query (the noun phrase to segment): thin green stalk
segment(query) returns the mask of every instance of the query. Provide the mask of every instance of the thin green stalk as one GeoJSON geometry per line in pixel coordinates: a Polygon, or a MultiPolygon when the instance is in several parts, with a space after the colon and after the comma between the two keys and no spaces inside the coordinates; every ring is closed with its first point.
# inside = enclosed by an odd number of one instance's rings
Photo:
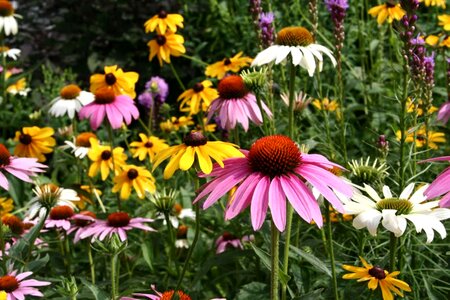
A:
{"type": "MultiPolygon", "coordinates": [[[[7,95],[6,76],[6,70],[7,72],[6,63],[6,57],[5,53],[1,53],[2,57],[2,65],[3,69],[1,78],[2,82],[2,86],[3,90],[2,91],[3,95],[3,99],[0,102],[1,103],[2,101],[4,105],[6,105],[7,101],[7,95]]],[[[1,45],[2,49],[5,49],[5,38],[4,34],[1,34],[0,38],[1,40],[1,45]]]]}
{"type": "Polygon", "coordinates": [[[177,72],[175,68],[172,63],[168,64],[170,65],[172,72],[174,75],[178,83],[184,92],[185,89],[186,91],[186,89],[177,72]]]}
{"type": "Polygon", "coordinates": [[[406,122],[406,107],[408,92],[408,71],[407,62],[405,61],[403,72],[403,85],[401,98],[400,119],[400,144],[399,155],[400,159],[399,182],[399,190],[402,191],[405,185],[405,156],[406,122]]]}
{"type": "MultiPolygon", "coordinates": [[[[108,130],[108,133],[111,146],[111,157],[113,168],[113,174],[114,176],[116,172],[116,168],[114,156],[113,150],[114,152],[114,140],[113,135],[112,126],[108,121],[108,127],[107,125],[108,130]]],[[[121,201],[119,195],[119,193],[116,193],[117,202],[118,210],[122,209],[121,208],[121,201]]]]}
{"type": "Polygon", "coordinates": [[[289,95],[288,120],[289,124],[288,131],[288,136],[292,139],[294,139],[295,120],[294,119],[294,100],[295,102],[294,95],[295,85],[296,69],[292,62],[290,60],[289,66],[290,64],[290,68],[289,89],[289,95]]]}
{"type": "Polygon", "coordinates": [[[170,273],[170,269],[172,264],[172,258],[174,247],[174,235],[173,231],[172,224],[170,221],[169,214],[167,211],[164,211],[164,215],[168,230],[169,240],[169,247],[167,263],[168,272],[166,273],[164,285],[167,287],[168,274],[170,273]]]}
{"type": "Polygon", "coordinates": [[[149,135],[151,135],[151,131],[149,126],[148,128],[147,125],[140,119],[142,118],[139,118],[137,119],[140,124],[147,133],[149,135]]]}
{"type": "Polygon", "coordinates": [[[395,237],[394,233],[390,233],[390,241],[389,246],[390,252],[389,250],[390,262],[389,267],[391,272],[393,272],[395,269],[396,258],[397,246],[397,237],[395,237]]]}
{"type": "Polygon", "coordinates": [[[93,259],[91,246],[89,241],[86,242],[87,248],[88,256],[90,268],[91,276],[91,282],[94,286],[95,284],[95,264],[93,259]]]}
{"type": "Polygon", "coordinates": [[[117,270],[116,268],[117,266],[118,256],[117,254],[113,254],[111,258],[111,282],[112,286],[111,289],[111,298],[112,300],[116,300],[118,294],[117,289],[117,282],[116,278],[117,274],[117,270]]]}
{"type": "Polygon", "coordinates": [[[325,212],[326,224],[328,236],[328,241],[329,255],[331,264],[332,276],[333,291],[334,295],[334,299],[337,300],[339,299],[336,271],[335,262],[334,249],[333,245],[332,230],[330,216],[329,211],[330,213],[328,202],[325,202],[325,212]]]}
{"type": "Polygon", "coordinates": [[[208,66],[208,63],[205,62],[198,58],[184,54],[183,53],[182,57],[186,58],[199,64],[204,66],[208,66]]]}
{"type": "Polygon", "coordinates": [[[278,278],[279,268],[279,232],[272,219],[271,224],[271,285],[270,300],[278,300],[279,298],[278,278]]]}
{"type": "MultiPolygon", "coordinates": [[[[191,246],[188,251],[184,265],[176,286],[175,291],[178,291],[180,287],[189,264],[190,259],[192,255],[199,238],[200,232],[200,203],[196,203],[195,205],[194,203],[195,210],[196,222],[194,238],[191,246]]],[[[199,178],[195,176],[194,179],[194,191],[198,190],[199,186],[199,178]]]]}
{"type": "Polygon", "coordinates": [[[7,272],[6,261],[7,261],[5,253],[5,245],[3,228],[3,224],[0,224],[0,250],[2,254],[3,257],[4,255],[3,259],[1,259],[2,264],[1,265],[3,272],[3,274],[6,274],[7,272]]]}

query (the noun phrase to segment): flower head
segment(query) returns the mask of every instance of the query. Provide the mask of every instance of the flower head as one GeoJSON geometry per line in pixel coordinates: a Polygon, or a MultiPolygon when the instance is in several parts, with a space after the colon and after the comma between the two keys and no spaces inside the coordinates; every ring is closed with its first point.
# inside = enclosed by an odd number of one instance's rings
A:
{"type": "Polygon", "coordinates": [[[381,187],[383,185],[385,178],[390,174],[386,171],[390,168],[383,162],[379,162],[377,158],[371,164],[371,159],[369,155],[365,161],[363,157],[359,160],[351,160],[349,164],[350,172],[350,178],[353,184],[360,185],[367,184],[381,187]]]}
{"type": "Polygon", "coordinates": [[[52,283],[45,281],[40,281],[33,279],[25,279],[34,273],[32,272],[28,272],[20,273],[16,270],[8,272],[5,276],[0,277],[0,290],[5,292],[7,295],[7,300],[19,300],[24,299],[28,295],[37,297],[41,297],[45,296],[35,287],[47,286],[52,283]]]}
{"type": "Polygon", "coordinates": [[[205,80],[200,83],[196,83],[192,88],[185,91],[179,96],[177,100],[181,101],[180,106],[180,111],[185,112],[189,112],[189,115],[193,115],[198,114],[201,110],[205,112],[210,105],[212,101],[218,98],[218,91],[212,87],[212,82],[208,80],[205,80]]]}
{"type": "Polygon", "coordinates": [[[120,173],[114,177],[114,186],[112,190],[113,193],[120,191],[120,198],[123,200],[127,200],[130,196],[131,190],[133,187],[139,198],[142,199],[145,197],[146,192],[152,193],[155,192],[155,179],[148,170],[143,167],[132,165],[123,165],[121,173],[120,173]]]}
{"type": "MultiPolygon", "coordinates": [[[[231,75],[222,79],[219,83],[218,87],[219,97],[212,102],[209,108],[208,119],[209,121],[216,112],[218,112],[221,127],[228,130],[236,128],[237,123],[241,124],[245,131],[247,131],[249,127],[249,120],[257,125],[261,125],[263,121],[262,113],[257,103],[256,96],[248,91],[241,76],[231,75]]],[[[273,115],[265,103],[262,102],[261,105],[266,114],[270,117],[273,115]]]]}
{"type": "Polygon", "coordinates": [[[14,141],[18,142],[14,150],[14,155],[21,157],[32,157],[36,158],[40,162],[46,161],[46,157],[43,155],[53,152],[53,147],[55,146],[56,142],[52,135],[54,134],[54,130],[49,127],[41,128],[34,126],[32,127],[24,127],[21,131],[17,131],[15,135],[14,141]]]}
{"type": "MultiPolygon", "coordinates": [[[[422,126],[415,131],[408,130],[405,140],[408,143],[416,142],[415,143],[418,148],[429,146],[427,147],[435,150],[439,148],[438,143],[446,143],[445,133],[432,131],[431,130],[427,132],[426,127],[422,126]]],[[[399,130],[396,132],[397,140],[400,140],[401,136],[401,131],[399,130]]]]}
{"type": "Polygon", "coordinates": [[[78,113],[82,107],[94,101],[94,96],[91,92],[82,91],[78,86],[74,84],[70,84],[62,88],[60,92],[60,96],[52,100],[50,104],[51,106],[49,110],[50,114],[57,117],[63,116],[67,114],[70,119],[74,119],[75,113],[78,113]]]}
{"type": "Polygon", "coordinates": [[[14,60],[17,60],[20,55],[21,51],[20,49],[14,48],[10,48],[6,46],[2,47],[0,47],[0,51],[2,55],[10,58],[14,60]]]}
{"type": "Polygon", "coordinates": [[[258,22],[258,26],[260,30],[262,43],[264,47],[267,47],[273,44],[274,40],[274,16],[273,12],[269,12],[265,13],[263,11],[260,15],[258,22]]]}
{"type": "Polygon", "coordinates": [[[312,101],[312,105],[318,109],[319,110],[332,111],[330,112],[336,111],[339,107],[337,100],[330,100],[327,98],[323,98],[322,100],[318,99],[316,99],[312,101]]]}
{"type": "Polygon", "coordinates": [[[132,98],[127,95],[115,95],[112,89],[104,87],[95,91],[95,100],[82,108],[79,112],[80,119],[90,119],[90,124],[93,130],[97,130],[103,121],[106,116],[110,124],[113,129],[119,129],[124,121],[128,126],[133,119],[137,119],[139,116],[139,112],[132,98]]]}
{"type": "Polygon", "coordinates": [[[45,165],[38,163],[36,158],[22,158],[16,157],[11,155],[7,148],[2,144],[0,144],[0,186],[8,191],[9,185],[7,178],[3,172],[5,171],[10,174],[23,181],[32,182],[30,176],[32,176],[36,173],[45,172],[44,168],[48,168],[45,165]]]}
{"type": "MultiPolygon", "coordinates": [[[[407,99],[406,108],[408,113],[416,113],[418,117],[419,116],[422,116],[424,113],[425,106],[424,102],[420,99],[414,101],[410,98],[407,99]]],[[[428,109],[428,113],[426,114],[430,115],[438,110],[436,106],[431,105],[428,109]]]]}
{"type": "Polygon", "coordinates": [[[167,132],[178,131],[181,129],[185,129],[186,131],[188,126],[194,125],[194,123],[191,116],[182,116],[178,118],[176,117],[171,117],[170,119],[160,123],[160,127],[162,131],[167,132]]]}
{"type": "Polygon", "coordinates": [[[183,23],[184,19],[182,15],[178,14],[170,14],[163,10],[161,10],[158,14],[147,20],[144,25],[146,33],[155,31],[156,30],[163,34],[168,30],[175,32],[177,31],[177,27],[183,28],[183,23]]]}
{"type": "Polygon", "coordinates": [[[161,66],[163,65],[163,61],[170,64],[171,63],[170,58],[171,55],[177,57],[182,55],[186,50],[183,44],[184,40],[183,36],[174,33],[170,31],[166,31],[165,33],[158,32],[158,33],[153,39],[148,42],[148,46],[150,51],[149,58],[150,62],[156,55],[161,66]]]}
{"type": "Polygon", "coordinates": [[[438,26],[443,26],[443,29],[447,31],[450,31],[450,15],[445,14],[443,15],[438,16],[439,22],[438,26]]]}
{"type": "Polygon", "coordinates": [[[20,16],[14,13],[14,8],[11,2],[6,0],[1,0],[0,3],[0,32],[2,32],[7,36],[11,35],[16,35],[18,32],[18,24],[16,20],[16,17],[20,17],[20,16]]]}
{"type": "Polygon", "coordinates": [[[80,237],[83,239],[88,237],[92,237],[92,239],[98,239],[102,242],[107,236],[110,237],[114,234],[117,234],[122,242],[127,241],[127,236],[126,232],[134,228],[146,231],[155,231],[154,229],[144,224],[149,222],[153,222],[153,219],[143,218],[132,218],[125,212],[115,212],[108,215],[107,220],[96,220],[96,222],[82,233],[80,237]]]}
{"type": "Polygon", "coordinates": [[[165,102],[169,91],[169,87],[167,83],[163,78],[157,76],[153,76],[145,85],[145,92],[139,95],[138,99],[139,103],[148,109],[152,108],[155,104],[155,102],[160,105],[165,102]]]}
{"type": "Polygon", "coordinates": [[[353,272],[343,275],[342,279],[357,279],[357,282],[368,281],[368,288],[372,290],[376,290],[379,285],[382,293],[383,300],[393,300],[392,292],[397,295],[403,297],[403,291],[411,292],[411,289],[407,283],[395,278],[401,272],[397,271],[390,273],[378,266],[373,266],[369,264],[361,257],[360,258],[364,267],[359,267],[347,265],[344,265],[341,267],[347,271],[353,272]]]}
{"type": "Polygon", "coordinates": [[[74,208],[75,206],[73,202],[80,201],[76,191],[71,189],[67,189],[59,187],[51,183],[46,184],[38,185],[33,190],[35,197],[33,197],[29,203],[29,208],[28,215],[31,220],[36,216],[42,217],[45,215],[46,211],[50,211],[53,207],[58,206],[68,206],[74,208]]]}
{"type": "Polygon", "coordinates": [[[131,151],[133,153],[133,157],[137,157],[141,161],[145,160],[148,156],[151,162],[153,160],[155,155],[159,152],[170,147],[164,142],[166,141],[154,136],[148,136],[143,133],[140,133],[139,136],[141,140],[140,142],[137,141],[130,143],[131,151]]]}
{"type": "Polygon", "coordinates": [[[90,90],[93,94],[98,90],[106,87],[112,89],[112,90],[116,96],[125,95],[133,99],[136,97],[135,89],[135,85],[139,78],[139,74],[135,72],[125,72],[120,68],[116,65],[111,66],[104,66],[104,74],[95,74],[90,77],[90,90]]]}
{"type": "MultiPolygon", "coordinates": [[[[311,103],[312,99],[312,98],[305,93],[301,91],[299,93],[295,92],[294,95],[294,110],[297,111],[302,111],[311,103]]],[[[286,93],[281,93],[280,97],[287,106],[289,106],[289,95],[286,93]]]]}
{"type": "Polygon", "coordinates": [[[0,217],[2,217],[9,214],[14,208],[14,204],[12,199],[10,198],[0,197],[0,217]]]}
{"type": "Polygon", "coordinates": [[[423,193],[428,188],[428,184],[422,186],[413,193],[415,184],[411,182],[402,192],[398,197],[393,196],[392,192],[388,186],[383,186],[383,194],[381,198],[376,191],[371,187],[365,184],[363,189],[369,197],[359,193],[354,193],[352,200],[344,203],[345,213],[356,215],[353,221],[353,226],[357,229],[361,229],[366,227],[371,235],[376,235],[378,226],[381,220],[382,225],[389,231],[395,234],[396,237],[403,235],[407,227],[407,220],[413,223],[417,232],[425,231],[427,238],[427,243],[433,241],[435,229],[441,236],[443,240],[447,234],[445,228],[441,221],[450,218],[450,209],[442,208],[438,208],[438,201],[426,202],[426,197],[423,193]]]}
{"type": "Polygon", "coordinates": [[[443,8],[444,10],[446,7],[446,0],[419,0],[419,2],[424,3],[426,7],[431,6],[439,6],[443,8]]]}
{"type": "Polygon", "coordinates": [[[238,249],[244,249],[242,244],[241,239],[240,239],[228,232],[224,232],[215,242],[216,250],[216,254],[219,254],[225,252],[225,251],[228,247],[232,247],[238,249]]]}
{"type": "Polygon", "coordinates": [[[73,216],[72,219],[75,223],[71,225],[71,227],[67,232],[67,234],[72,234],[70,233],[75,232],[74,241],[74,243],[77,243],[80,239],[81,241],[81,235],[88,229],[93,226],[96,221],[96,214],[90,211],[81,211],[81,212],[73,216]]]}
{"type": "Polygon", "coordinates": [[[65,141],[66,145],[61,147],[65,149],[70,148],[75,157],[82,159],[83,158],[87,155],[91,148],[91,145],[90,138],[97,139],[97,137],[94,133],[90,132],[83,132],[74,138],[73,142],[71,141],[65,141]]]}
{"type": "Polygon", "coordinates": [[[243,53],[242,51],[230,58],[225,58],[222,60],[214,63],[208,66],[205,71],[205,75],[212,78],[222,79],[226,74],[228,72],[238,73],[243,67],[249,66],[253,59],[249,57],[242,57],[243,53]]]}
{"type": "Polygon", "coordinates": [[[177,169],[186,170],[190,169],[196,160],[200,168],[205,174],[209,174],[213,168],[212,158],[222,167],[224,166],[223,161],[224,159],[232,157],[241,157],[244,155],[237,149],[237,145],[232,144],[220,141],[209,141],[201,132],[197,131],[189,133],[183,140],[183,144],[171,147],[160,152],[155,156],[153,170],[165,160],[170,157],[170,160],[164,171],[164,179],[169,179],[177,169]]]}
{"type": "MultiPolygon", "coordinates": [[[[322,226],[323,222],[319,206],[306,182],[315,187],[339,212],[343,213],[343,207],[341,201],[337,198],[332,189],[348,197],[352,195],[352,187],[329,171],[332,167],[342,168],[320,155],[302,153],[294,142],[289,137],[279,135],[260,138],[251,146],[250,151],[244,151],[245,157],[233,158],[225,160],[223,169],[216,166],[210,174],[214,179],[205,185],[195,201],[207,197],[203,205],[204,210],[213,204],[234,187],[238,186],[231,198],[225,213],[225,219],[229,220],[233,218],[247,207],[251,206],[251,219],[254,230],[259,230],[264,222],[268,208],[270,208],[273,221],[280,232],[285,230],[286,218],[286,198],[301,217],[309,223],[314,220],[318,226],[322,226]]],[[[202,178],[209,175],[201,174],[202,178]]]]}
{"type": "Polygon", "coordinates": [[[75,214],[73,207],[64,205],[60,206],[53,207],[50,211],[49,218],[45,220],[45,224],[44,227],[47,228],[57,228],[55,229],[61,228],[65,230],[67,232],[71,227],[71,221],[75,214]]]}
{"type": "Polygon", "coordinates": [[[401,5],[391,0],[387,0],[386,3],[373,7],[369,9],[368,14],[369,14],[373,17],[377,17],[377,21],[379,25],[382,25],[385,21],[387,18],[388,22],[388,23],[392,23],[394,19],[398,21],[400,21],[403,16],[404,16],[406,12],[405,11],[401,6],[401,5]]]}
{"type": "MultiPolygon", "coordinates": [[[[448,167],[441,173],[440,173],[424,192],[425,196],[429,199],[432,199],[444,195],[439,203],[440,207],[450,207],[450,186],[448,183],[450,180],[450,168],[448,167]]],[[[450,156],[442,156],[444,157],[439,157],[428,159],[421,162],[445,161],[450,161],[450,156]]]]}
{"type": "MultiPolygon", "coordinates": [[[[154,285],[150,286],[155,294],[135,293],[134,292],[133,296],[142,297],[153,300],[168,300],[175,299],[175,297],[174,298],[175,291],[173,290],[166,291],[161,293],[162,292],[157,291],[155,286],[154,285]]],[[[176,299],[183,300],[191,300],[191,297],[183,292],[179,290],[178,292],[177,290],[177,297],[176,299]]],[[[136,298],[124,297],[120,299],[123,300],[140,300],[136,298]]]]}
{"type": "Polygon", "coordinates": [[[114,170],[116,174],[120,171],[120,167],[125,164],[125,160],[127,159],[127,155],[124,153],[124,149],[120,147],[117,147],[112,150],[110,146],[100,145],[96,139],[90,138],[91,147],[92,147],[88,154],[89,158],[92,162],[88,172],[88,176],[95,177],[101,171],[101,177],[103,181],[109,176],[110,170],[114,170]],[[112,162],[114,156],[114,164],[112,162]]]}
{"type": "Polygon", "coordinates": [[[323,58],[322,53],[328,56],[332,62],[333,66],[336,66],[336,61],[332,54],[331,50],[321,45],[314,43],[314,39],[311,33],[304,27],[286,27],[278,32],[275,45],[269,47],[258,54],[253,61],[252,66],[260,66],[274,62],[278,64],[290,57],[294,66],[299,65],[308,71],[309,76],[313,76],[317,67],[322,72],[323,58]]]}

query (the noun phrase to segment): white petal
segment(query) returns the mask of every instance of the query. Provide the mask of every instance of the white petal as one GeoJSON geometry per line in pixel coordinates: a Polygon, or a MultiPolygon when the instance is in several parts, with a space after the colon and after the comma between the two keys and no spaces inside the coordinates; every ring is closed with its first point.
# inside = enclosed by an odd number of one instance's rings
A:
{"type": "Polygon", "coordinates": [[[384,185],[382,189],[385,200],[387,198],[393,198],[393,196],[391,192],[389,187],[385,185],[384,185]]]}
{"type": "Polygon", "coordinates": [[[378,202],[378,201],[382,200],[381,199],[375,190],[370,186],[364,183],[364,188],[368,195],[373,199],[378,202]]]}
{"type": "Polygon", "coordinates": [[[404,217],[396,215],[397,210],[390,209],[386,209],[382,211],[383,218],[382,223],[382,224],[386,229],[394,233],[396,237],[397,237],[401,236],[404,232],[406,228],[406,220],[404,217]]]}
{"type": "Polygon", "coordinates": [[[300,49],[303,53],[303,57],[300,63],[301,66],[307,70],[310,77],[312,77],[316,68],[316,64],[315,59],[311,52],[308,48],[304,47],[299,47],[300,49]]]}
{"type": "Polygon", "coordinates": [[[292,47],[291,50],[292,62],[295,66],[299,65],[303,57],[303,56],[302,52],[297,48],[299,47],[292,47]]]}
{"type": "Polygon", "coordinates": [[[296,48],[294,47],[284,46],[280,46],[276,57],[275,64],[278,64],[285,60],[287,56],[291,51],[291,48],[296,48]]]}
{"type": "Polygon", "coordinates": [[[426,196],[424,195],[424,191],[428,188],[429,184],[426,184],[422,186],[411,196],[412,197],[408,200],[414,204],[417,204],[422,202],[426,200],[426,196]]]}
{"type": "Polygon", "coordinates": [[[329,57],[332,62],[333,66],[336,66],[337,62],[333,55],[332,51],[329,49],[323,46],[318,44],[314,44],[314,46],[315,48],[323,53],[324,53],[329,57]]]}
{"type": "Polygon", "coordinates": [[[276,59],[278,51],[280,46],[276,45],[274,45],[269,47],[257,54],[252,63],[251,66],[259,66],[270,63],[271,62],[276,59]]]}
{"type": "Polygon", "coordinates": [[[410,183],[402,192],[399,197],[401,199],[409,199],[409,198],[411,194],[414,189],[415,184],[414,183],[410,183]]]}
{"type": "Polygon", "coordinates": [[[374,236],[376,235],[378,225],[382,216],[380,212],[376,210],[372,209],[359,214],[357,217],[354,218],[353,222],[353,226],[357,229],[361,229],[365,227],[367,227],[369,231],[370,234],[374,236]]]}

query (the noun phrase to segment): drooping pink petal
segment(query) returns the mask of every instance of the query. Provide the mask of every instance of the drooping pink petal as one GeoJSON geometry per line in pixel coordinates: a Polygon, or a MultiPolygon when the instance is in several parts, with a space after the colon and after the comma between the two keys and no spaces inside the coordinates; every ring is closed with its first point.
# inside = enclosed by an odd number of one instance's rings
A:
{"type": "Polygon", "coordinates": [[[10,189],[9,188],[9,183],[7,179],[3,173],[1,171],[0,174],[0,186],[6,190],[10,189]]]}
{"type": "Polygon", "coordinates": [[[268,203],[274,223],[280,232],[284,231],[286,223],[286,197],[282,190],[280,180],[278,176],[275,176],[271,181],[269,189],[268,198],[268,203]]]}
{"type": "Polygon", "coordinates": [[[259,173],[255,173],[249,175],[241,184],[235,192],[233,196],[233,200],[227,208],[225,215],[225,220],[229,220],[233,218],[238,214],[243,211],[246,207],[250,205],[254,190],[259,181],[263,177],[259,173]]]}
{"type": "Polygon", "coordinates": [[[442,208],[450,208],[450,192],[448,193],[440,200],[439,205],[442,208]]]}
{"type": "Polygon", "coordinates": [[[439,196],[449,191],[450,191],[450,167],[446,169],[436,177],[436,178],[425,191],[424,194],[427,198],[431,199],[439,196]]]}
{"type": "Polygon", "coordinates": [[[337,191],[341,193],[346,197],[350,197],[353,195],[353,191],[352,186],[340,178],[329,171],[314,165],[310,165],[304,164],[306,165],[301,165],[302,172],[308,172],[318,178],[328,186],[337,191]]]}
{"type": "Polygon", "coordinates": [[[268,190],[270,186],[270,178],[266,176],[262,176],[255,188],[252,198],[251,205],[251,214],[252,226],[255,231],[260,229],[265,219],[268,207],[268,190]]]}

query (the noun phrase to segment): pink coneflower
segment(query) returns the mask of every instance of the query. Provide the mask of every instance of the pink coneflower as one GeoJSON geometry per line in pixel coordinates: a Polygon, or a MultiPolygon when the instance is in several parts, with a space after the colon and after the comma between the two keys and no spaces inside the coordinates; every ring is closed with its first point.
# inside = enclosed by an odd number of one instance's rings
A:
{"type": "MultiPolygon", "coordinates": [[[[224,161],[224,169],[216,165],[209,175],[215,177],[212,181],[203,186],[203,189],[193,202],[198,201],[209,194],[203,205],[204,210],[209,207],[234,187],[239,185],[228,204],[225,215],[226,221],[233,218],[249,206],[251,210],[251,219],[254,230],[259,230],[264,222],[267,209],[270,208],[273,221],[280,232],[284,231],[286,223],[286,197],[297,213],[309,224],[313,219],[320,228],[324,224],[319,206],[306,182],[310,183],[314,187],[340,212],[344,212],[342,203],[336,196],[332,190],[339,192],[348,197],[352,196],[352,190],[351,186],[329,171],[332,167],[343,168],[331,162],[322,155],[301,153],[295,142],[286,136],[278,135],[262,137],[252,145],[249,151],[244,152],[245,158],[231,158],[224,161]]],[[[200,177],[209,176],[202,173],[200,177]]]]}
{"type": "Polygon", "coordinates": [[[6,177],[2,172],[4,170],[21,180],[28,182],[33,182],[30,178],[36,172],[46,172],[42,169],[48,166],[38,163],[36,158],[22,158],[16,157],[11,155],[7,148],[2,144],[0,144],[0,186],[8,191],[9,185],[8,181],[6,177]]]}
{"type": "Polygon", "coordinates": [[[245,242],[249,242],[254,240],[254,236],[252,235],[248,236],[243,236],[241,239],[228,232],[224,232],[216,241],[215,243],[216,249],[216,254],[224,253],[226,249],[231,247],[236,248],[243,250],[244,249],[243,244],[245,242]]]}
{"type": "Polygon", "coordinates": [[[19,271],[15,270],[0,278],[0,289],[7,293],[7,300],[21,300],[25,299],[25,296],[29,295],[37,297],[41,297],[45,296],[35,287],[43,286],[47,286],[52,283],[45,281],[40,281],[33,279],[23,280],[33,274],[33,272],[26,272],[17,274],[19,271]]]}
{"type": "Polygon", "coordinates": [[[72,207],[63,205],[64,206],[57,206],[52,208],[49,215],[49,218],[45,220],[45,223],[44,228],[54,228],[58,229],[61,228],[67,231],[71,228],[71,220],[75,214],[75,213],[72,207]]]}
{"type": "Polygon", "coordinates": [[[89,237],[96,238],[102,241],[108,236],[111,237],[113,233],[118,235],[123,243],[127,238],[126,232],[134,228],[140,229],[146,231],[155,231],[157,230],[147,226],[143,223],[149,222],[153,222],[153,219],[145,218],[130,218],[128,214],[124,212],[116,212],[109,214],[107,220],[97,220],[92,227],[87,228],[80,236],[82,240],[83,239],[89,237]]]}
{"type": "MultiPolygon", "coordinates": [[[[219,98],[215,99],[210,106],[208,116],[208,121],[210,120],[215,112],[218,112],[221,127],[229,130],[235,128],[237,123],[241,124],[245,131],[247,131],[249,127],[249,120],[250,120],[257,125],[261,125],[263,121],[263,118],[255,96],[246,89],[243,79],[239,76],[235,75],[230,75],[230,76],[223,78],[218,85],[219,98]]],[[[261,102],[262,108],[269,117],[272,117],[272,113],[266,105],[261,102]]]]}
{"type": "MultiPolygon", "coordinates": [[[[446,207],[450,207],[450,167],[447,167],[443,172],[439,174],[435,180],[431,183],[429,187],[425,190],[424,195],[429,199],[441,196],[441,195],[446,194],[439,202],[439,206],[443,208],[446,207]]],[[[450,161],[450,156],[445,156],[439,157],[428,159],[421,162],[444,161],[450,161]]]]}
{"type": "Polygon", "coordinates": [[[131,123],[132,118],[136,119],[140,116],[138,110],[132,98],[126,95],[115,95],[112,89],[108,88],[100,88],[95,93],[95,101],[81,108],[79,115],[80,119],[84,119],[89,118],[92,129],[95,130],[100,126],[106,115],[113,129],[117,129],[121,127],[124,120],[127,125],[131,123]]]}
{"type": "Polygon", "coordinates": [[[74,242],[75,243],[82,239],[81,236],[83,233],[94,226],[96,221],[96,214],[90,211],[82,211],[78,214],[74,215],[73,219],[74,223],[71,228],[67,231],[67,235],[75,231],[74,242]]]}
{"type": "MultiPolygon", "coordinates": [[[[167,291],[160,293],[162,292],[157,291],[155,285],[151,285],[151,289],[153,290],[155,294],[135,293],[132,296],[143,297],[146,299],[157,300],[166,300],[175,299],[174,296],[174,290],[171,290],[167,291]]],[[[191,300],[191,297],[180,290],[176,292],[178,296],[177,299],[182,300],[191,300]]],[[[122,297],[121,300],[141,300],[137,298],[126,297],[122,297]]]]}

